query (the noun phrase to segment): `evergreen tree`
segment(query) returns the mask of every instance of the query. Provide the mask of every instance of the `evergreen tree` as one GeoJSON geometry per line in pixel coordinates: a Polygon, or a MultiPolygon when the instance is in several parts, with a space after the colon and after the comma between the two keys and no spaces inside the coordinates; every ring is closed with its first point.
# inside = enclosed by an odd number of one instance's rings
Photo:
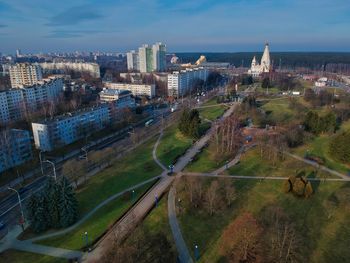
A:
{"type": "Polygon", "coordinates": [[[75,194],[74,190],[69,181],[66,177],[63,177],[60,183],[59,187],[61,188],[60,195],[59,203],[60,217],[60,223],[62,227],[66,227],[74,223],[76,220],[78,216],[78,203],[75,194]]]}
{"type": "Polygon", "coordinates": [[[47,207],[45,201],[45,197],[44,195],[41,191],[40,193],[32,195],[27,206],[28,216],[31,223],[31,226],[35,233],[36,232],[41,232],[46,230],[49,226],[48,222],[49,222],[48,218],[47,207]]]}
{"type": "Polygon", "coordinates": [[[45,201],[47,204],[49,220],[49,226],[55,228],[59,228],[60,226],[60,213],[59,209],[60,195],[60,189],[57,184],[53,178],[50,178],[48,181],[44,190],[45,201]]]}

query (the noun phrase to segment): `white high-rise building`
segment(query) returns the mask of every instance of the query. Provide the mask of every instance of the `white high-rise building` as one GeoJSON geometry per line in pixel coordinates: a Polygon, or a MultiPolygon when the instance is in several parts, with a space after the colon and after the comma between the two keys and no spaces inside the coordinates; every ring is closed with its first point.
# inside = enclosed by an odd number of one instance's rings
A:
{"type": "Polygon", "coordinates": [[[201,80],[206,81],[209,73],[208,70],[202,67],[198,67],[200,68],[189,68],[185,70],[178,71],[174,71],[173,73],[168,75],[168,95],[178,97],[184,95],[189,92],[191,91],[196,80],[201,80]]]}
{"type": "Polygon", "coordinates": [[[141,73],[143,73],[152,72],[154,67],[153,66],[153,49],[149,45],[145,44],[140,47],[139,50],[139,68],[141,73]]]}
{"type": "Polygon", "coordinates": [[[153,71],[165,71],[166,69],[166,45],[159,42],[157,43],[156,43],[152,46],[153,64],[153,71]]]}
{"type": "Polygon", "coordinates": [[[139,57],[138,53],[134,50],[129,51],[131,52],[127,52],[127,66],[128,70],[139,70],[139,57]]]}
{"type": "Polygon", "coordinates": [[[254,56],[251,64],[251,68],[248,70],[248,74],[250,74],[254,77],[258,77],[261,74],[270,72],[271,68],[270,54],[269,49],[269,44],[267,43],[266,42],[264,51],[260,65],[257,61],[255,56],[254,56]]]}
{"type": "Polygon", "coordinates": [[[21,88],[27,86],[33,85],[35,84],[42,79],[42,70],[40,66],[35,64],[23,63],[17,63],[19,64],[11,65],[9,68],[11,84],[12,88],[21,88]]]}

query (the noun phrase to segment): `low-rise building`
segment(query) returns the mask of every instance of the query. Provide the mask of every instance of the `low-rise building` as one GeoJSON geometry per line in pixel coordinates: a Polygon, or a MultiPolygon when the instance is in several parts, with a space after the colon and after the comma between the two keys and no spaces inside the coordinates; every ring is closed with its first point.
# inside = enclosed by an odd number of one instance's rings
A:
{"type": "Polygon", "coordinates": [[[108,82],[104,82],[104,86],[109,89],[113,89],[128,90],[135,96],[143,96],[143,95],[151,97],[151,98],[155,96],[155,85],[153,84],[146,84],[126,83],[118,83],[108,82]]]}
{"type": "Polygon", "coordinates": [[[0,132],[0,173],[6,170],[11,168],[22,164],[32,159],[32,149],[30,135],[29,131],[14,129],[10,129],[12,130],[8,130],[0,132]]]}
{"type": "Polygon", "coordinates": [[[114,102],[118,108],[120,108],[131,107],[129,108],[135,107],[135,101],[132,97],[132,95],[131,91],[127,90],[111,89],[104,88],[99,94],[101,103],[102,102],[114,102]]]}
{"type": "Polygon", "coordinates": [[[172,96],[176,96],[176,97],[184,95],[189,92],[191,91],[196,80],[201,80],[206,81],[208,77],[209,71],[206,69],[202,67],[197,67],[199,68],[189,68],[185,70],[178,71],[174,71],[174,72],[168,75],[168,95],[172,96]]]}
{"type": "Polygon", "coordinates": [[[106,127],[109,124],[110,120],[109,108],[107,104],[104,104],[99,106],[85,109],[55,117],[52,119],[34,123],[32,123],[32,127],[34,138],[36,148],[45,151],[52,151],[52,150],[72,143],[106,127]]]}

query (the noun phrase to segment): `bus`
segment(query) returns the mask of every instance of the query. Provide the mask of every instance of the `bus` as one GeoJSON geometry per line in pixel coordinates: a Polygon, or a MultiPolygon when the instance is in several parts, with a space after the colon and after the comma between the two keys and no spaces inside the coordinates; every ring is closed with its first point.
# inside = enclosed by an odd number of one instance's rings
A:
{"type": "Polygon", "coordinates": [[[146,122],[145,123],[145,127],[147,127],[151,125],[153,125],[151,124],[155,121],[152,119],[151,119],[146,122]]]}

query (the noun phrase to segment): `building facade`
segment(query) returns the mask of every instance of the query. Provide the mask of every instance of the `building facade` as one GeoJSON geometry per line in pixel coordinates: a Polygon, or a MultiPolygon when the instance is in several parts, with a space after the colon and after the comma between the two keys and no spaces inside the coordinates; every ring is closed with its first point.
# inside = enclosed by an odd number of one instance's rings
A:
{"type": "Polygon", "coordinates": [[[104,88],[99,94],[101,103],[102,102],[114,102],[118,109],[119,108],[123,108],[128,107],[132,108],[135,107],[135,100],[130,96],[132,95],[131,91],[127,90],[111,89],[104,88]]]}
{"type": "Polygon", "coordinates": [[[137,71],[141,70],[139,68],[139,57],[138,53],[134,50],[129,51],[131,52],[127,52],[127,69],[133,71],[133,70],[137,71]]]}
{"type": "Polygon", "coordinates": [[[202,67],[198,67],[200,68],[189,68],[185,70],[178,71],[174,71],[174,72],[168,75],[168,95],[177,97],[182,96],[191,91],[196,80],[199,80],[206,81],[208,77],[209,71],[202,67]]]}
{"type": "Polygon", "coordinates": [[[141,73],[152,72],[154,68],[153,63],[153,49],[149,45],[145,44],[140,47],[139,50],[139,68],[141,73]]]}
{"type": "Polygon", "coordinates": [[[161,72],[166,70],[166,45],[159,42],[157,43],[155,43],[152,47],[153,65],[153,71],[161,72]]]}
{"type": "Polygon", "coordinates": [[[10,65],[9,68],[10,77],[11,85],[12,88],[24,88],[22,87],[30,86],[35,84],[42,79],[42,70],[40,66],[35,64],[23,63],[17,63],[19,64],[10,65]]]}
{"type": "Polygon", "coordinates": [[[32,129],[36,148],[45,151],[51,151],[55,149],[72,143],[106,127],[110,121],[110,116],[108,104],[104,104],[97,107],[90,108],[59,116],[58,116],[51,120],[47,120],[40,122],[32,123],[32,129]]]}
{"type": "Polygon", "coordinates": [[[30,135],[29,131],[14,129],[10,130],[7,130],[0,133],[0,173],[6,170],[11,168],[22,164],[32,159],[33,156],[30,135]]]}
{"type": "Polygon", "coordinates": [[[58,73],[65,72],[71,70],[77,72],[84,72],[89,73],[92,77],[96,78],[100,78],[100,69],[99,65],[95,63],[75,62],[54,62],[50,63],[46,62],[44,63],[40,63],[40,65],[44,72],[51,73],[55,73],[60,72],[58,73]]]}
{"type": "Polygon", "coordinates": [[[155,85],[153,84],[147,84],[121,83],[105,82],[104,85],[106,88],[111,89],[127,90],[131,92],[134,96],[148,96],[152,98],[156,95],[155,92],[155,85]]]}
{"type": "Polygon", "coordinates": [[[54,102],[58,100],[60,94],[63,90],[63,78],[52,78],[54,77],[40,80],[36,85],[30,86],[23,88],[11,89],[3,91],[0,91],[0,123],[4,124],[8,123],[12,121],[16,121],[24,118],[26,114],[40,109],[45,103],[50,102],[54,102]]]}
{"type": "Polygon", "coordinates": [[[262,58],[261,57],[261,61],[260,65],[257,61],[255,56],[254,56],[251,64],[251,68],[248,70],[248,74],[252,75],[254,77],[259,77],[261,73],[266,73],[270,72],[271,68],[270,54],[269,49],[269,45],[270,44],[266,43],[262,58]]]}

